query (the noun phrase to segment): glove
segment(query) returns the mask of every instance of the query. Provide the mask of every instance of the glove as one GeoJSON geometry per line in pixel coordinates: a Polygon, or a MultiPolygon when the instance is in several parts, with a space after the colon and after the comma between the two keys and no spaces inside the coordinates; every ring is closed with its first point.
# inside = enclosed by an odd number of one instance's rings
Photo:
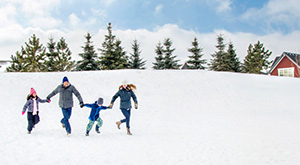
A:
{"type": "Polygon", "coordinates": [[[138,109],[138,103],[135,103],[134,105],[135,109],[138,109]]]}
{"type": "Polygon", "coordinates": [[[22,115],[24,115],[26,113],[22,111],[22,115]]]}
{"type": "Polygon", "coordinates": [[[112,109],[113,105],[113,103],[109,103],[111,104],[107,107],[110,109],[112,109]]]}
{"type": "Polygon", "coordinates": [[[82,108],[84,107],[84,103],[82,101],[80,104],[81,109],[82,108]]]}
{"type": "Polygon", "coordinates": [[[46,101],[49,103],[52,101],[50,99],[46,101]]]}

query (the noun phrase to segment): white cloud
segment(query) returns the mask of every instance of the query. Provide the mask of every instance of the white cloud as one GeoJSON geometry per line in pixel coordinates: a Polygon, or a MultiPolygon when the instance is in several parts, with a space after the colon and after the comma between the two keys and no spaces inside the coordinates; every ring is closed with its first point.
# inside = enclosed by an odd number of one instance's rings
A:
{"type": "Polygon", "coordinates": [[[218,8],[217,9],[218,12],[230,11],[231,9],[231,4],[232,4],[231,0],[216,0],[219,4],[218,8]]]}
{"type": "Polygon", "coordinates": [[[207,3],[211,5],[210,6],[214,7],[218,13],[226,12],[231,10],[232,0],[206,0],[207,3]]]}
{"type": "Polygon", "coordinates": [[[278,0],[269,0],[263,7],[259,9],[257,8],[252,8],[245,12],[241,17],[243,20],[251,22],[263,22],[269,26],[273,25],[271,24],[278,25],[283,24],[291,28],[295,28],[300,27],[300,1],[294,0],[284,0],[286,1],[278,0]]]}
{"type": "Polygon", "coordinates": [[[80,19],[78,18],[76,14],[72,13],[73,14],[69,15],[69,18],[70,26],[75,27],[80,23],[80,19]]]}
{"type": "Polygon", "coordinates": [[[14,17],[17,13],[16,9],[14,5],[9,4],[1,8],[0,9],[0,26],[1,26],[13,23],[15,22],[14,17]]]}
{"type": "Polygon", "coordinates": [[[107,14],[105,10],[91,8],[91,10],[93,14],[93,16],[101,18],[106,17],[107,17],[107,14]]]}
{"type": "Polygon", "coordinates": [[[22,10],[27,16],[32,16],[37,15],[42,16],[51,15],[51,12],[57,8],[60,4],[60,0],[42,0],[44,1],[36,0],[21,0],[20,3],[22,10]]]}
{"type": "Polygon", "coordinates": [[[156,6],[154,14],[156,15],[160,13],[161,13],[162,9],[163,9],[163,5],[161,4],[160,4],[156,6]]]}

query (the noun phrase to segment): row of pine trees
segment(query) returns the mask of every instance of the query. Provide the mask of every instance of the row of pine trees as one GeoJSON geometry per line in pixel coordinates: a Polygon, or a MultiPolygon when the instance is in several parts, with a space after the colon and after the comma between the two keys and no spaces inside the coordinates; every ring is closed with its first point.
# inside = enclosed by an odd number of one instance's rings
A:
{"type": "MultiPolygon", "coordinates": [[[[20,51],[17,51],[16,54],[11,56],[12,63],[10,67],[7,68],[7,72],[46,72],[69,71],[80,71],[103,70],[128,69],[146,69],[145,67],[146,61],[141,58],[141,54],[140,45],[137,40],[133,40],[132,47],[133,52],[128,56],[121,45],[121,41],[112,33],[112,26],[110,22],[107,28],[108,32],[100,50],[100,56],[97,54],[92,41],[92,35],[89,33],[85,36],[86,40],[85,45],[82,46],[83,52],[79,54],[82,60],[76,61],[72,60],[71,55],[72,54],[64,38],[62,38],[56,42],[51,36],[47,44],[47,48],[42,45],[37,37],[34,34],[29,40],[29,42],[25,42],[25,47],[22,46],[20,51]]],[[[244,64],[240,62],[235,51],[233,43],[225,44],[223,35],[221,33],[217,38],[217,50],[211,55],[213,56],[209,64],[206,59],[203,59],[203,50],[200,46],[196,37],[192,42],[192,47],[186,50],[191,54],[186,62],[185,61],[184,67],[188,69],[193,69],[200,70],[207,69],[217,71],[244,72],[249,73],[262,73],[263,70],[267,70],[271,63],[268,59],[272,53],[268,50],[265,50],[263,44],[258,41],[254,46],[251,43],[248,48],[248,53],[244,60],[244,64]]],[[[152,68],[156,70],[173,69],[180,69],[182,66],[177,58],[173,53],[176,49],[172,47],[172,42],[170,38],[166,38],[163,43],[159,42],[156,46],[155,51],[156,54],[154,63],[152,68]]]]}

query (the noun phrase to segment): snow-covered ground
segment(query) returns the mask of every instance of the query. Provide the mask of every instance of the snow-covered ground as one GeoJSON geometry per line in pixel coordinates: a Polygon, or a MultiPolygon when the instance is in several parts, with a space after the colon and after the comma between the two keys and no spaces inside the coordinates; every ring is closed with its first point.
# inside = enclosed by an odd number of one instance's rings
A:
{"type": "Polygon", "coordinates": [[[249,165],[270,164],[295,165],[300,162],[300,79],[294,78],[272,77],[268,76],[204,71],[156,71],[120,70],[118,71],[78,72],[64,73],[0,73],[0,80],[1,129],[0,138],[0,164],[65,164],[126,164],[130,165],[151,164],[186,164],[249,165]],[[101,111],[101,117],[104,123],[100,134],[96,134],[93,127],[89,137],[85,137],[85,130],[88,123],[89,108],[80,108],[77,99],[74,95],[75,104],[71,118],[72,133],[71,137],[66,136],[65,130],[61,128],[62,113],[58,106],[58,95],[52,98],[52,103],[40,104],[40,122],[33,131],[31,135],[27,135],[27,122],[26,115],[20,115],[31,87],[35,88],[40,98],[45,98],[62,80],[67,75],[71,83],[76,87],[83,97],[85,103],[93,103],[100,96],[104,98],[104,104],[108,105],[112,97],[117,91],[119,85],[125,79],[137,86],[136,94],[139,101],[139,110],[132,109],[131,128],[133,136],[127,136],[124,123],[119,131],[114,123],[123,118],[119,106],[119,98],[115,103],[113,110],[101,111]]]}

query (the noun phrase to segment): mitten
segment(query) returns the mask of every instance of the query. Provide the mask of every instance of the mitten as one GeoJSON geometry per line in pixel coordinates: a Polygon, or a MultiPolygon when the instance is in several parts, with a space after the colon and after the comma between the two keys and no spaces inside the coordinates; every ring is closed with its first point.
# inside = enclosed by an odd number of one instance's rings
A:
{"type": "Polygon", "coordinates": [[[80,102],[80,107],[83,108],[84,107],[84,103],[82,102],[80,102]]]}
{"type": "Polygon", "coordinates": [[[113,103],[109,103],[111,104],[107,107],[110,109],[113,107],[113,103]]]}
{"type": "Polygon", "coordinates": [[[49,103],[52,101],[50,99],[46,101],[49,103]]]}
{"type": "Polygon", "coordinates": [[[24,115],[26,113],[22,111],[22,115],[24,115]]]}
{"type": "Polygon", "coordinates": [[[138,109],[138,103],[135,103],[134,105],[135,109],[138,109]]]}

